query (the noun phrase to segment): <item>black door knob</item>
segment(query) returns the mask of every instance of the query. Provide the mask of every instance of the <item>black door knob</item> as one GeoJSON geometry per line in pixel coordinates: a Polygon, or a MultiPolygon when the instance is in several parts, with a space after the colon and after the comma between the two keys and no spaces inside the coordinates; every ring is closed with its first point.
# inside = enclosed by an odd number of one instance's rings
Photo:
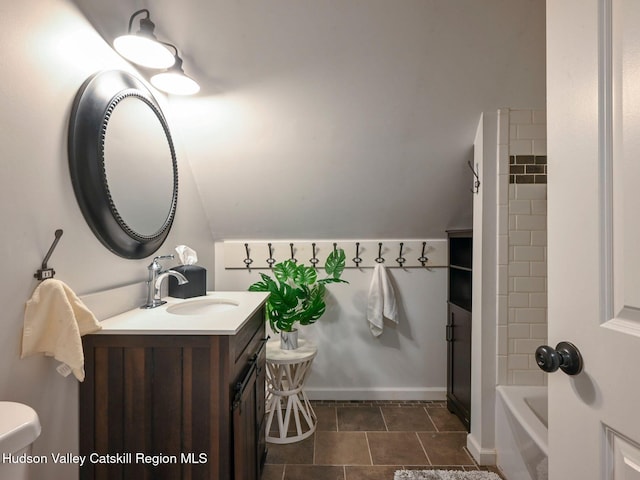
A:
{"type": "Polygon", "coordinates": [[[543,345],[537,348],[535,354],[537,365],[544,371],[550,373],[554,372],[560,369],[568,375],[577,375],[582,371],[583,365],[583,360],[578,348],[568,342],[559,342],[555,349],[547,345],[543,345]]]}

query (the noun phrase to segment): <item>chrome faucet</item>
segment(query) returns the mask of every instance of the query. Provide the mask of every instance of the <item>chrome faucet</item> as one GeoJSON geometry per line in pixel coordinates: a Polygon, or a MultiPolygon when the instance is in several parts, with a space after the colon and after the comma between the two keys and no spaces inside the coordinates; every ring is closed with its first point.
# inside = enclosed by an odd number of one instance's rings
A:
{"type": "Polygon", "coordinates": [[[148,279],[146,283],[148,288],[147,295],[147,302],[139,308],[148,309],[159,307],[167,302],[161,299],[161,288],[163,280],[171,275],[178,279],[178,284],[182,285],[189,282],[183,274],[171,269],[164,270],[158,261],[164,259],[173,259],[175,255],[171,254],[170,255],[158,256],[154,258],[152,263],[148,267],[148,279]]]}

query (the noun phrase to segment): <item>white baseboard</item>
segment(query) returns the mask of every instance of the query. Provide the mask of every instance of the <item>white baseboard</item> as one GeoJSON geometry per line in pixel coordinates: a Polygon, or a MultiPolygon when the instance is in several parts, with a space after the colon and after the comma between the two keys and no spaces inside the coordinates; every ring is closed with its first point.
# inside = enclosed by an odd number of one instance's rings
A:
{"type": "Polygon", "coordinates": [[[446,388],[339,388],[322,388],[306,387],[305,390],[310,400],[338,400],[342,401],[355,400],[446,400],[446,388]]]}
{"type": "Polygon", "coordinates": [[[483,449],[478,443],[472,434],[467,434],[467,448],[474,459],[480,466],[487,465],[496,465],[496,460],[497,460],[495,448],[489,449],[485,448],[483,449]]]}

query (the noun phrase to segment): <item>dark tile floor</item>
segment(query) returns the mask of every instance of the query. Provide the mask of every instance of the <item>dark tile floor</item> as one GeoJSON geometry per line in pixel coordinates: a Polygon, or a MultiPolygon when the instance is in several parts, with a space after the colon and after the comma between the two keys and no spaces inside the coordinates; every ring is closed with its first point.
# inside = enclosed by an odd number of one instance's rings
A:
{"type": "Polygon", "coordinates": [[[267,444],[268,452],[262,480],[392,480],[395,471],[399,469],[424,469],[489,470],[500,474],[496,467],[479,467],[466,450],[466,432],[460,421],[446,409],[444,402],[397,402],[387,401],[365,402],[343,402],[317,401],[312,403],[318,419],[317,431],[310,437],[302,441],[287,445],[267,444]]]}

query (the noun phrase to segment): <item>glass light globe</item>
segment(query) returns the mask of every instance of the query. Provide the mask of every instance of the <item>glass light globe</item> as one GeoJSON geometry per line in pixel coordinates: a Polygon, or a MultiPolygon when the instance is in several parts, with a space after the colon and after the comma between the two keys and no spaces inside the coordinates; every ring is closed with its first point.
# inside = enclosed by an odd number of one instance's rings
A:
{"type": "Polygon", "coordinates": [[[114,41],[114,46],[117,52],[125,58],[139,65],[149,68],[167,68],[171,66],[175,63],[175,58],[172,52],[166,47],[157,41],[141,35],[130,34],[117,37],[114,41]]]}
{"type": "Polygon", "coordinates": [[[180,70],[172,69],[172,70],[154,75],[151,79],[151,84],[155,87],[167,93],[179,95],[192,95],[196,93],[200,90],[200,86],[194,80],[187,76],[180,70]]]}

